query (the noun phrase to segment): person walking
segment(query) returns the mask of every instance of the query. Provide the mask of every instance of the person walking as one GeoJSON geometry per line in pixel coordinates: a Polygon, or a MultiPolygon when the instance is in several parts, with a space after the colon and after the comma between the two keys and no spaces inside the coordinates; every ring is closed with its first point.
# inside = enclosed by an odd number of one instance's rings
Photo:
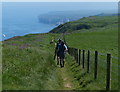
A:
{"type": "Polygon", "coordinates": [[[65,59],[64,61],[66,50],[67,52],[67,47],[64,42],[60,39],[59,38],[57,45],[56,43],[55,53],[57,56],[57,64],[58,66],[60,62],[60,66],[63,67],[64,67],[64,63],[65,59]]]}

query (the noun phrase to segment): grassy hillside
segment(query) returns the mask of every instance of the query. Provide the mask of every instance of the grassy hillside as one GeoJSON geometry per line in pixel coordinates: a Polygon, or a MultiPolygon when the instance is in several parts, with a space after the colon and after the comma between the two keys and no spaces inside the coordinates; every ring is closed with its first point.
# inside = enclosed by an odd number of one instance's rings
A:
{"type": "Polygon", "coordinates": [[[93,51],[97,50],[101,52],[102,53],[110,53],[114,55],[114,56],[118,56],[118,23],[117,16],[92,16],[90,17],[82,18],[82,19],[75,21],[66,23],[59,26],[50,31],[50,33],[64,33],[65,35],[66,41],[68,45],[68,46],[72,47],[81,48],[79,49],[93,50],[93,51]]]}
{"type": "MultiPolygon", "coordinates": [[[[82,90],[105,90],[106,76],[106,54],[109,53],[113,56],[111,57],[116,57],[116,58],[112,58],[112,64],[111,69],[112,67],[111,76],[111,89],[113,90],[117,90],[118,88],[118,76],[120,76],[118,73],[118,59],[115,59],[118,58],[118,29],[117,16],[112,16],[98,17],[94,16],[92,17],[84,18],[77,21],[66,23],[57,27],[50,32],[55,33],[65,33],[65,38],[68,46],[71,47],[77,48],[82,50],[84,49],[86,53],[85,56],[85,69],[82,69],[82,65],[78,66],[78,64],[75,64],[75,62],[73,58],[72,57],[67,60],[68,62],[69,70],[67,71],[72,71],[72,75],[76,81],[77,82],[79,83],[78,87],[75,89],[82,90]],[[99,53],[98,72],[98,79],[96,82],[94,79],[94,51],[96,51],[96,49],[99,53]],[[91,54],[90,55],[90,72],[89,75],[86,71],[87,64],[87,50],[90,50],[91,54]],[[81,28],[77,30],[77,27],[81,28]],[[86,26],[83,26],[84,25],[86,26]],[[101,55],[102,54],[104,55],[101,55]]],[[[81,56],[81,60],[82,62],[82,58],[81,56]]]]}
{"type": "Polygon", "coordinates": [[[91,16],[89,17],[85,17],[79,20],[65,23],[66,24],[62,24],[50,31],[50,33],[68,33],[78,31],[83,31],[84,29],[103,28],[109,25],[118,24],[118,21],[117,16],[91,16]]]}
{"type": "MultiPolygon", "coordinates": [[[[93,17],[84,18],[77,21],[69,22],[59,26],[54,29],[49,32],[51,33],[41,34],[32,34],[19,37],[15,37],[11,39],[5,41],[4,40],[2,45],[3,49],[2,58],[3,73],[2,77],[3,90],[37,90],[91,90],[105,90],[106,66],[106,56],[102,55],[99,54],[98,71],[98,76],[99,76],[97,80],[94,80],[94,51],[96,50],[100,53],[106,54],[109,53],[114,57],[118,57],[118,28],[117,17],[115,16],[108,16],[104,17],[100,16],[100,17],[93,16],[93,17]],[[67,54],[67,56],[65,62],[65,67],[61,69],[56,65],[56,61],[53,60],[54,52],[54,43],[50,44],[51,40],[55,38],[56,42],[58,38],[63,39],[63,31],[65,34],[65,38],[68,46],[80,49],[84,49],[86,51],[85,56],[85,69],[82,69],[82,62],[79,67],[75,62],[74,58],[67,54]],[[91,54],[90,55],[90,74],[86,73],[87,57],[87,50],[90,50],[91,54]],[[59,34],[54,34],[56,33],[61,33],[59,34]]],[[[111,85],[111,89],[113,90],[117,90],[118,88],[118,60],[116,59],[112,59],[111,85]]],[[[82,57],[81,60],[82,61],[82,57]]]]}
{"type": "MultiPolygon", "coordinates": [[[[74,79],[74,81],[72,82],[79,84],[77,85],[76,86],[75,90],[106,90],[106,65],[107,67],[106,61],[106,57],[104,56],[99,55],[98,64],[98,77],[96,81],[94,78],[94,54],[91,54],[90,57],[90,71],[91,72],[87,73],[87,52],[85,55],[85,67],[83,70],[82,65],[82,56],[81,58],[81,62],[80,66],[77,64],[73,57],[68,56],[67,60],[68,66],[67,64],[68,68],[67,67],[68,71],[71,71],[71,75],[74,79]]],[[[118,80],[120,79],[118,79],[120,75],[118,73],[118,64],[114,62],[118,62],[117,61],[116,59],[112,59],[112,63],[113,63],[111,67],[111,83],[110,90],[118,90],[119,88],[119,84],[118,86],[119,81],[118,80]]]]}
{"type": "Polygon", "coordinates": [[[57,89],[61,88],[61,80],[59,74],[57,74],[56,67],[57,69],[55,61],[53,61],[53,57],[54,49],[53,51],[54,44],[50,44],[51,38],[52,40],[52,35],[48,34],[35,34],[33,35],[28,35],[21,37],[17,37],[3,42],[3,53],[2,57],[3,69],[3,83],[2,81],[3,86],[3,90],[36,90],[53,89],[57,89]],[[57,85],[54,85],[55,84],[57,85]]]}
{"type": "MultiPolygon", "coordinates": [[[[32,34],[28,35],[19,37],[15,37],[5,41],[3,41],[2,62],[3,69],[2,70],[2,90],[72,90],[76,88],[77,83],[73,83],[74,79],[70,74],[71,74],[70,70],[68,73],[67,68],[68,67],[60,68],[59,64],[57,67],[56,62],[57,64],[56,60],[53,60],[54,52],[54,43],[50,44],[51,40],[55,38],[56,41],[59,38],[61,38],[61,35],[57,34],[32,34]]],[[[65,67],[66,66],[68,65],[66,61],[65,67]]]]}
{"type": "Polygon", "coordinates": [[[91,30],[94,32],[86,32],[74,33],[64,36],[66,37],[66,41],[68,45],[68,46],[77,48],[82,49],[94,51],[96,50],[100,52],[101,53],[105,53],[103,54],[110,53],[114,56],[117,57],[118,57],[118,30],[117,25],[115,25],[111,27],[106,27],[98,29],[91,30]],[[72,40],[69,40],[70,39],[72,40]]]}

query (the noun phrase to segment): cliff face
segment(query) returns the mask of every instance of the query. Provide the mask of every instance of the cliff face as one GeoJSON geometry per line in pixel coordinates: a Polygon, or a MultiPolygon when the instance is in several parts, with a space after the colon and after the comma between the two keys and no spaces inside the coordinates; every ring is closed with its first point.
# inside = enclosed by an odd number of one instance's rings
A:
{"type": "MultiPolygon", "coordinates": [[[[47,24],[59,24],[57,25],[62,24],[64,24],[62,23],[68,22],[76,19],[70,18],[69,17],[67,18],[63,16],[53,15],[42,15],[40,16],[39,17],[39,22],[47,24]]],[[[79,16],[77,19],[80,18],[79,16]]]]}
{"type": "Polygon", "coordinates": [[[95,14],[96,14],[100,13],[95,11],[94,12],[92,11],[85,10],[87,11],[83,10],[80,10],[82,11],[61,11],[51,12],[44,14],[38,16],[39,22],[42,23],[51,24],[55,24],[59,25],[67,22],[77,20],[82,18],[83,17],[91,16],[95,14]]]}
{"type": "Polygon", "coordinates": [[[62,24],[66,22],[73,21],[81,18],[81,16],[80,15],[76,16],[72,15],[74,16],[70,15],[41,15],[37,18],[39,18],[39,22],[47,24],[58,24],[56,25],[62,24]]]}

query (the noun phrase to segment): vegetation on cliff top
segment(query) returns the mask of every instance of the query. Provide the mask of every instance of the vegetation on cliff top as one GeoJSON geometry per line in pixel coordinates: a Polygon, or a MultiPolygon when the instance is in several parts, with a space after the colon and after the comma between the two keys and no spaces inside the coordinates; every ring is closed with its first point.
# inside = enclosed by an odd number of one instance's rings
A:
{"type": "Polygon", "coordinates": [[[114,24],[118,24],[118,17],[116,16],[92,16],[88,17],[85,17],[79,20],[65,23],[66,24],[62,24],[50,31],[50,33],[65,33],[76,32],[81,31],[85,29],[93,29],[98,28],[96,29],[102,28],[108,26],[113,26],[114,24]]]}

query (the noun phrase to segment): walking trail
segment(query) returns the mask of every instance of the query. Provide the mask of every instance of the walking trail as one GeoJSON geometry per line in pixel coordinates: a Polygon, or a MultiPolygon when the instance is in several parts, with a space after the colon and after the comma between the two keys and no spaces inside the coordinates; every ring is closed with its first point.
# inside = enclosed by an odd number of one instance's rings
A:
{"type": "Polygon", "coordinates": [[[61,69],[59,65],[57,66],[58,68],[57,67],[58,71],[59,75],[60,75],[63,82],[63,88],[60,89],[62,90],[71,90],[75,89],[76,84],[75,86],[73,82],[74,80],[74,79],[70,74],[67,68],[68,68],[65,63],[65,66],[62,68],[61,69]]]}

